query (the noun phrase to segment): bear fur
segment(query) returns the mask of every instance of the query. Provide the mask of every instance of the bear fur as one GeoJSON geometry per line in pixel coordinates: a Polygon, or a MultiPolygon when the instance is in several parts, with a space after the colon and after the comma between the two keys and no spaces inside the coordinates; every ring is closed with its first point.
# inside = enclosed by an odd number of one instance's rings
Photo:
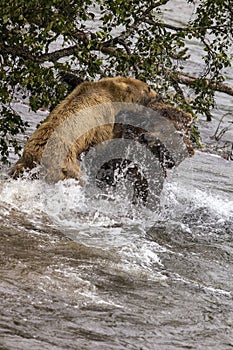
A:
{"type": "MultiPolygon", "coordinates": [[[[114,78],[106,78],[96,82],[84,82],[79,85],[57,106],[54,109],[27,141],[22,156],[12,168],[10,174],[13,178],[17,178],[26,170],[30,170],[41,163],[42,158],[48,142],[55,135],[58,128],[76,114],[85,110],[90,107],[115,102],[137,103],[145,105],[150,100],[156,97],[156,93],[145,83],[137,79],[120,77],[114,78]]],[[[93,145],[113,138],[114,117],[109,124],[102,125],[97,128],[89,130],[75,141],[67,151],[67,155],[64,160],[63,164],[59,164],[59,169],[48,175],[47,179],[50,181],[56,181],[68,178],[80,178],[80,166],[77,159],[81,153],[85,151],[93,145]]],[[[53,147],[62,147],[62,145],[54,142],[53,147]]],[[[54,160],[44,157],[48,163],[54,160]]],[[[87,120],[95,117],[86,115],[87,120]]],[[[78,128],[83,126],[82,125],[76,125],[72,127],[78,128]]]]}
{"type": "Polygon", "coordinates": [[[186,145],[186,146],[189,156],[193,156],[194,154],[194,149],[191,143],[191,135],[193,123],[193,118],[191,114],[186,112],[181,109],[180,108],[169,105],[156,100],[157,99],[153,99],[147,104],[147,108],[148,107],[159,113],[160,116],[166,118],[166,119],[171,121],[175,128],[178,132],[182,133],[183,137],[183,140],[186,145]]]}
{"type": "MultiPolygon", "coordinates": [[[[167,175],[167,170],[179,165],[185,158],[194,154],[194,150],[191,144],[190,138],[192,129],[192,115],[178,108],[161,102],[158,98],[154,98],[143,106],[124,106],[115,116],[115,120],[113,132],[113,138],[132,140],[141,144],[151,152],[151,159],[156,158],[159,163],[152,173],[148,174],[148,170],[151,166],[148,162],[148,169],[144,169],[139,163],[130,161],[129,150],[126,143],[125,155],[121,158],[113,158],[112,145],[107,143],[104,150],[100,151],[106,155],[110,154],[110,160],[102,164],[96,176],[97,182],[100,188],[116,187],[118,180],[129,178],[132,185],[134,194],[133,199],[133,203],[147,203],[148,197],[150,191],[148,185],[147,176],[151,177],[155,180],[154,193],[157,197],[157,202],[159,202],[159,197],[163,187],[163,182],[167,175]]],[[[135,144],[133,153],[137,154],[137,148],[135,144]]],[[[123,146],[121,146],[121,152],[124,153],[123,146]]]]}
{"type": "Polygon", "coordinates": [[[191,143],[191,136],[193,121],[192,115],[176,107],[163,103],[157,97],[152,99],[137,111],[135,107],[132,111],[128,108],[119,112],[119,115],[125,114],[125,118],[120,118],[121,122],[119,123],[118,115],[115,116],[115,122],[113,132],[113,138],[119,138],[132,139],[147,146],[154,155],[155,153],[163,168],[171,168],[178,165],[185,157],[194,155],[194,149],[191,143]],[[169,148],[172,149],[173,153],[178,153],[183,147],[183,152],[174,161],[170,156],[169,160],[169,148]],[[141,121],[138,126],[135,126],[135,118],[141,121]],[[145,115],[145,108],[146,106],[147,115],[145,115]]]}

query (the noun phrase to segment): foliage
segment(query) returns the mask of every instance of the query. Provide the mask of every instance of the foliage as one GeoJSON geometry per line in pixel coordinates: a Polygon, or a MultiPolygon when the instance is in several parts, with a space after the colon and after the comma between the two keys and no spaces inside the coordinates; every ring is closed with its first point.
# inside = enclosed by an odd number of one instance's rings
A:
{"type": "Polygon", "coordinates": [[[193,14],[190,20],[183,26],[172,25],[163,20],[166,5],[172,0],[90,0],[86,1],[76,0],[2,0],[0,6],[1,20],[0,24],[1,32],[0,43],[1,85],[0,150],[3,160],[7,159],[8,146],[12,146],[17,154],[19,149],[14,136],[25,129],[26,125],[12,108],[12,101],[20,94],[21,98],[29,98],[30,106],[34,111],[43,106],[51,108],[67,94],[68,86],[58,79],[58,73],[72,71],[82,79],[95,79],[104,76],[124,75],[150,81],[154,88],[171,101],[194,113],[204,113],[210,118],[211,109],[214,105],[214,93],[216,86],[224,80],[223,70],[230,65],[229,48],[232,41],[232,11],[231,0],[187,0],[183,2],[192,6],[193,14]],[[184,86],[180,80],[180,74],[192,58],[188,43],[195,39],[203,46],[203,67],[198,76],[189,85],[192,91],[192,98],[187,99],[184,86]]]}

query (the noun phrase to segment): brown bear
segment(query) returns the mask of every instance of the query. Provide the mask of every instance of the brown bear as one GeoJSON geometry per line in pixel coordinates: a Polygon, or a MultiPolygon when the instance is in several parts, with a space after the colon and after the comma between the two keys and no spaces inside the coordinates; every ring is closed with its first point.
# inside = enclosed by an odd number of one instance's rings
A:
{"type": "Polygon", "coordinates": [[[133,140],[133,143],[127,142],[107,142],[104,148],[99,148],[94,161],[91,162],[89,173],[93,173],[92,178],[96,177],[99,187],[106,190],[110,187],[117,188],[118,182],[129,179],[133,188],[133,203],[141,202],[146,203],[151,202],[151,193],[154,193],[153,204],[158,203],[164,180],[167,175],[167,170],[179,165],[185,158],[194,154],[194,150],[190,142],[190,138],[192,127],[192,116],[179,108],[163,103],[156,98],[149,100],[144,106],[122,104],[121,108],[115,116],[114,120],[113,139],[129,140],[133,140]],[[143,157],[140,156],[140,148],[143,152],[143,157]],[[143,145],[143,147],[138,147],[136,143],[143,145]]]}
{"type": "MultiPolygon", "coordinates": [[[[145,83],[137,79],[120,77],[114,78],[106,78],[96,82],[83,82],[72,91],[48,116],[27,141],[22,156],[12,168],[9,174],[14,178],[20,176],[25,170],[29,170],[41,163],[42,157],[45,165],[49,165],[50,173],[47,174],[47,179],[51,181],[56,181],[68,178],[80,178],[80,167],[77,158],[80,154],[91,146],[113,138],[114,115],[105,123],[100,123],[99,127],[91,128],[91,127],[76,140],[67,146],[67,143],[57,142],[58,138],[53,137],[59,128],[64,122],[68,122],[72,117],[80,112],[82,116],[81,121],[75,120],[75,125],[70,124],[72,129],[83,128],[86,123],[91,125],[89,118],[95,118],[95,115],[90,116],[82,112],[93,106],[102,105],[114,102],[121,102],[143,104],[145,105],[151,99],[156,97],[156,93],[145,83]],[[55,159],[51,158],[49,154],[50,149],[60,152],[66,152],[66,156],[62,164],[57,164],[55,159]],[[50,146],[47,150],[46,155],[46,145],[50,139],[50,146]],[[51,162],[56,166],[54,172],[51,162]]],[[[62,129],[61,133],[63,133],[65,128],[62,129]]]]}
{"type": "Polygon", "coordinates": [[[152,99],[147,105],[147,106],[155,111],[162,117],[166,118],[167,120],[171,121],[177,131],[180,132],[184,142],[189,156],[193,156],[194,154],[194,149],[192,144],[191,143],[191,136],[193,125],[193,118],[191,114],[186,112],[181,109],[156,100],[157,99],[152,99]]]}
{"type": "Polygon", "coordinates": [[[166,178],[166,169],[176,166],[187,157],[194,155],[194,149],[191,143],[191,135],[193,123],[192,115],[176,107],[163,103],[157,98],[153,98],[144,105],[146,106],[133,107],[133,110],[126,106],[115,116],[115,120],[113,132],[113,138],[121,138],[134,140],[148,147],[148,148],[158,159],[166,178]],[[124,114],[124,117],[118,117],[124,114]]]}

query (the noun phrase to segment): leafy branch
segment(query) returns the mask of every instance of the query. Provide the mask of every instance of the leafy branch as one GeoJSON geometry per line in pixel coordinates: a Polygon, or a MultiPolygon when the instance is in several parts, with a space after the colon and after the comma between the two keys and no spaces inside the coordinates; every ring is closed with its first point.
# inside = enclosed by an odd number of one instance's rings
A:
{"type": "Polygon", "coordinates": [[[98,77],[118,75],[132,76],[150,82],[157,91],[167,100],[186,109],[194,114],[201,113],[207,115],[207,120],[211,120],[211,110],[215,103],[215,91],[233,96],[233,88],[225,83],[224,69],[231,66],[231,58],[229,54],[232,43],[232,5],[230,0],[220,1],[200,0],[197,6],[194,0],[187,0],[187,3],[195,4],[190,21],[181,25],[174,25],[163,21],[162,16],[165,7],[171,0],[121,0],[109,1],[95,0],[81,1],[67,0],[65,7],[63,0],[38,0],[10,2],[2,0],[0,4],[1,21],[0,52],[0,100],[2,104],[0,122],[0,151],[4,161],[7,156],[7,151],[17,134],[23,132],[26,126],[16,112],[9,109],[16,94],[29,99],[30,107],[35,111],[42,106],[52,108],[69,93],[69,87],[57,77],[62,73],[74,72],[76,76],[72,84],[80,80],[92,80],[98,77]],[[196,78],[192,72],[184,74],[183,65],[188,66],[192,56],[187,42],[193,39],[200,43],[202,67],[196,78]],[[192,99],[187,99],[185,85],[192,89],[192,99]]]}

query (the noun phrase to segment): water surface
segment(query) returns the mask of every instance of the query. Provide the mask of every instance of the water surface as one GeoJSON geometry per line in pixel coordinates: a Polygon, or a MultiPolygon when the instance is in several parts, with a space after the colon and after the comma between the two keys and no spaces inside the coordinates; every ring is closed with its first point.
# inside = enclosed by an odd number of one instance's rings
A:
{"type": "MultiPolygon", "coordinates": [[[[14,182],[5,176],[7,169],[2,167],[0,185],[0,349],[9,350],[110,349],[137,349],[150,350],[198,349],[225,350],[233,348],[233,189],[232,185],[233,163],[218,156],[198,151],[194,157],[186,160],[176,169],[170,172],[162,193],[160,207],[156,212],[144,207],[137,207],[117,196],[110,201],[93,195],[92,199],[74,180],[50,185],[40,180],[20,179],[14,182]]],[[[214,123],[207,125],[203,119],[200,125],[205,141],[210,142],[222,113],[232,109],[232,98],[219,94],[214,123]]],[[[177,9],[182,5],[183,13],[171,7],[167,14],[171,20],[180,21],[190,16],[180,1],[176,1],[177,9]]],[[[198,47],[193,42],[194,61],[190,69],[198,67],[198,47]]],[[[17,107],[26,117],[33,118],[26,110],[27,106],[18,101],[17,107]]],[[[226,141],[233,141],[230,130],[225,136],[226,141]]]]}

